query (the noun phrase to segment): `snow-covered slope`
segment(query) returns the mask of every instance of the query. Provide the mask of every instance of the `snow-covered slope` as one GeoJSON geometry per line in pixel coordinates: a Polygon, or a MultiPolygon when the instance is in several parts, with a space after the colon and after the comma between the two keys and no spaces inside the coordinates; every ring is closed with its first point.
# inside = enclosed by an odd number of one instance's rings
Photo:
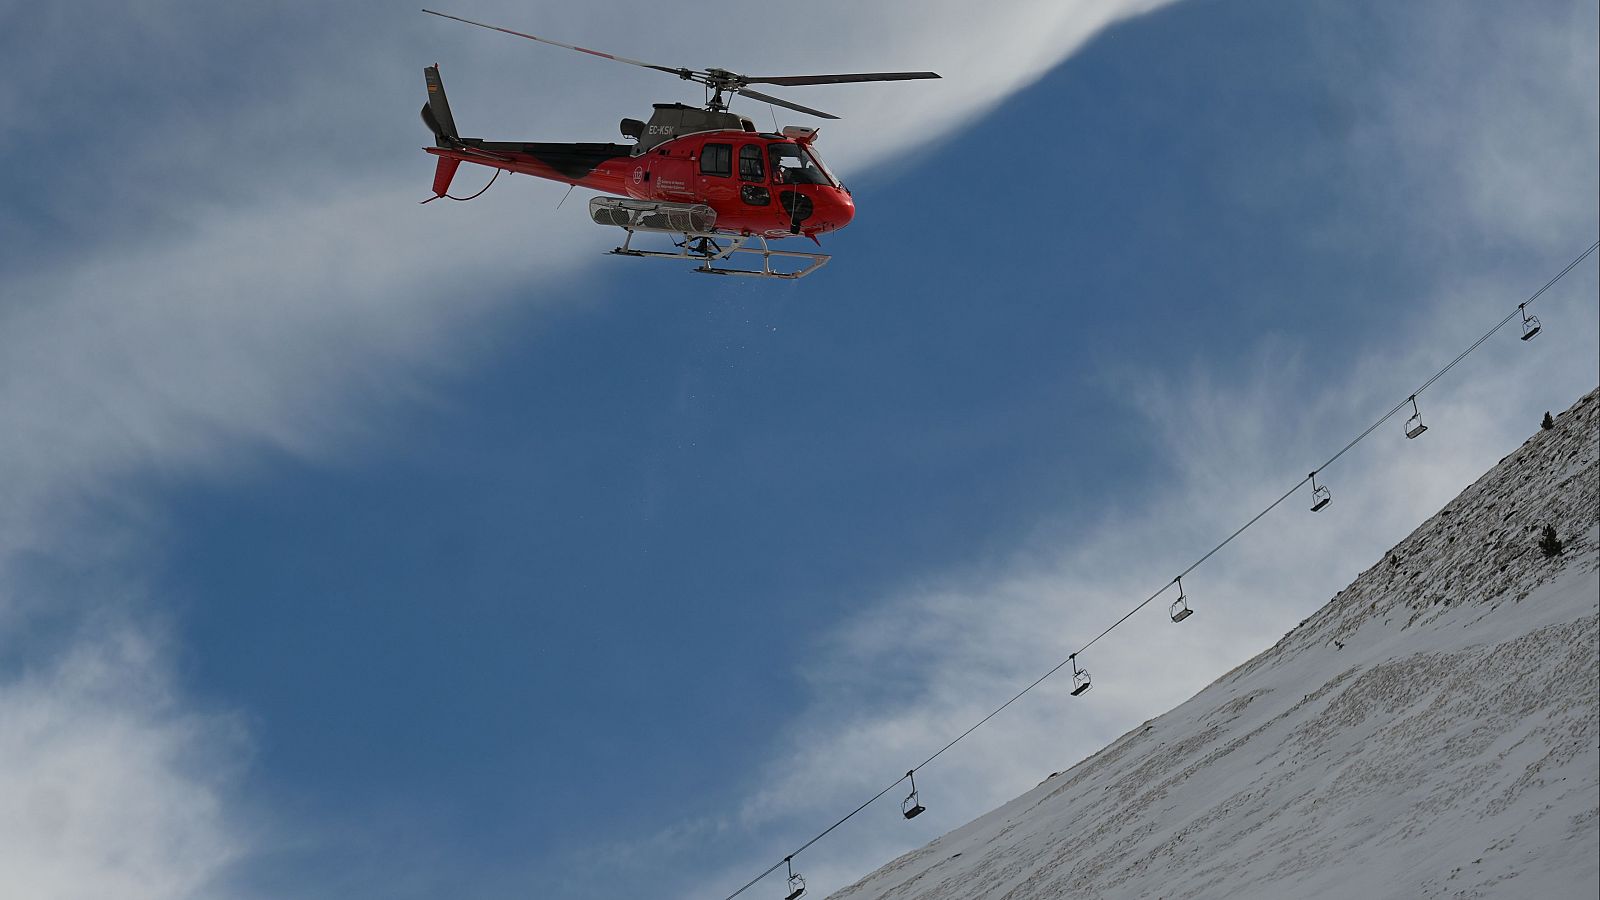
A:
{"type": "Polygon", "coordinates": [[[1221,678],[1193,698],[1006,805],[877,871],[834,896],[836,900],[1125,897],[1176,898],[1593,898],[1600,895],[1600,552],[1600,495],[1597,491],[1599,391],[1590,393],[1450,503],[1278,644],[1221,678]],[[1548,559],[1536,547],[1544,524],[1553,525],[1567,549],[1548,559]]]}

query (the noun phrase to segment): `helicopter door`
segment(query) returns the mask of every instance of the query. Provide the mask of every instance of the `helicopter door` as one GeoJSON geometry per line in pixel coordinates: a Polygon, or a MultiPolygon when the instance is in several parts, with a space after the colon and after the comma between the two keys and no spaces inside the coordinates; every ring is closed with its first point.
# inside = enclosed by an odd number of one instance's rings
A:
{"type": "Polygon", "coordinates": [[[740,146],[738,153],[738,163],[740,187],[740,198],[743,204],[754,207],[765,207],[771,205],[771,193],[766,185],[765,154],[763,146],[759,144],[749,143],[740,146]]]}
{"type": "Polygon", "coordinates": [[[699,188],[698,194],[700,199],[720,211],[729,211],[737,202],[738,187],[733,170],[734,146],[730,143],[706,142],[700,149],[697,173],[699,188]]]}

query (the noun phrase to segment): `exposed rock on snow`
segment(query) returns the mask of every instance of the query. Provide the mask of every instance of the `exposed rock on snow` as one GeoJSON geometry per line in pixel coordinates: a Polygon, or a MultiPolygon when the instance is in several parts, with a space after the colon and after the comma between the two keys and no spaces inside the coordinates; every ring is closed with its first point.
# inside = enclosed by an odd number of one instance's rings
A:
{"type": "Polygon", "coordinates": [[[1278,644],[1221,678],[1193,698],[1010,803],[879,870],[835,895],[836,900],[991,898],[1203,897],[1594,898],[1600,892],[1600,415],[1600,391],[1590,393],[1442,509],[1278,644]],[[1562,555],[1546,558],[1537,544],[1548,523],[1566,546],[1562,555]]]}

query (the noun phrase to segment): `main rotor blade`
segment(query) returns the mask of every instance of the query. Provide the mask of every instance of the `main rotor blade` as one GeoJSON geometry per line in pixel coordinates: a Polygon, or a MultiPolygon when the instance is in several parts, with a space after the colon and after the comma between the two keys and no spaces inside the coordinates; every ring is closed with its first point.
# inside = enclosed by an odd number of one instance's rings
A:
{"type": "Polygon", "coordinates": [[[538,42],[560,47],[603,58],[676,75],[682,78],[687,78],[696,73],[689,69],[661,66],[561,42],[497,26],[491,25],[436,11],[423,9],[424,13],[520,37],[538,42]]]}
{"type": "Polygon", "coordinates": [[[741,78],[746,83],[757,83],[787,86],[884,81],[897,81],[931,79],[938,79],[942,76],[932,72],[890,72],[888,73],[871,73],[757,77],[741,78]]]}
{"type": "Polygon", "coordinates": [[[791,102],[747,88],[739,88],[737,91],[740,95],[786,108],[792,110],[821,118],[837,120],[838,116],[791,102]]]}

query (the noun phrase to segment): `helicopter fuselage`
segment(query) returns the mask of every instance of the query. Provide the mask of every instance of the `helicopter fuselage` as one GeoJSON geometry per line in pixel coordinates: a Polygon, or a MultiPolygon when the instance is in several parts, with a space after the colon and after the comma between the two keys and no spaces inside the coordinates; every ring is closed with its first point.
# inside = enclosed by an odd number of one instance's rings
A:
{"type": "Polygon", "coordinates": [[[850,194],[823,165],[812,146],[814,129],[790,129],[789,135],[724,129],[669,137],[648,142],[647,149],[625,144],[504,142],[441,136],[438,146],[425,149],[441,159],[434,185],[436,195],[445,195],[459,162],[467,162],[570,184],[636,200],[711,206],[716,214],[715,231],[781,237],[796,235],[814,237],[846,226],[855,215],[850,194]]]}

